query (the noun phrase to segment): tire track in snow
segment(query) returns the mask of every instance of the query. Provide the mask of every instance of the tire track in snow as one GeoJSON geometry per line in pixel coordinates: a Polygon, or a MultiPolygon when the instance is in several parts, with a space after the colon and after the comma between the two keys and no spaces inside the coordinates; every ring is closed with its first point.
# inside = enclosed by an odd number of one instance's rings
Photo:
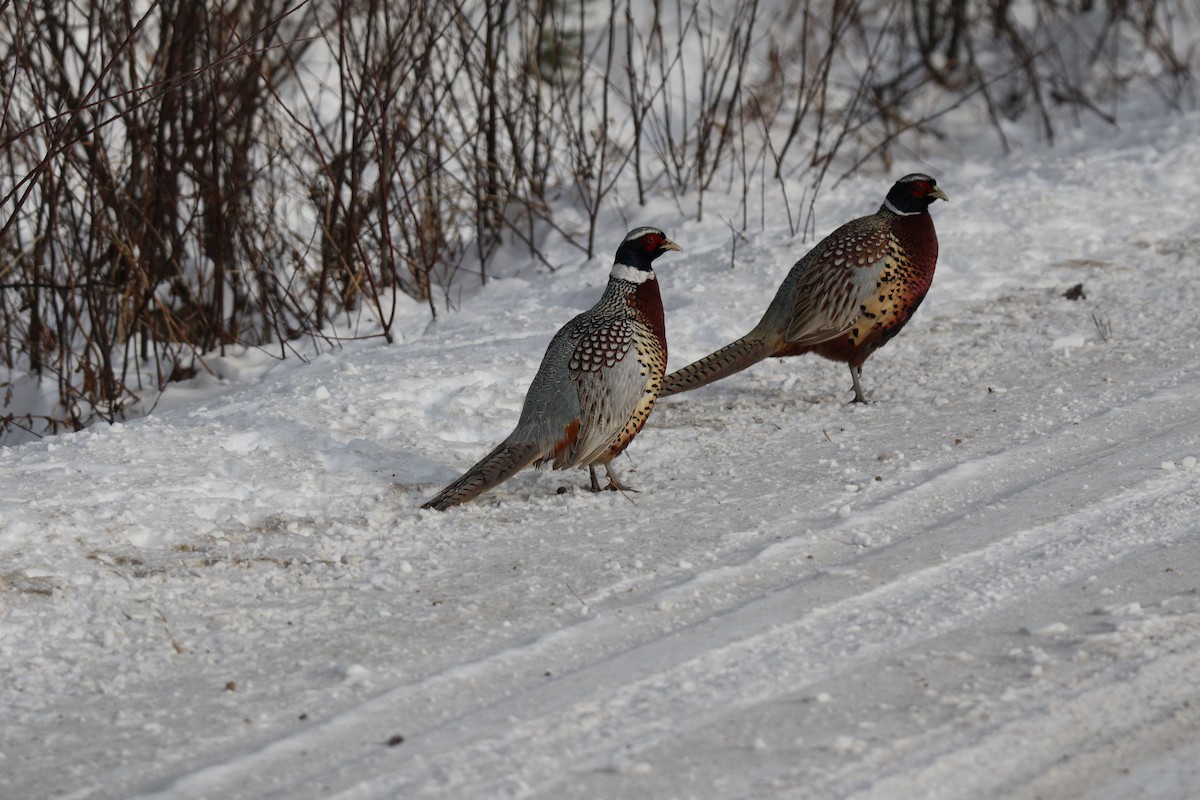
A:
{"type": "MultiPolygon", "coordinates": [[[[1187,478],[1157,470],[1157,457],[1175,430],[1152,423],[1184,411],[1191,387],[1149,394],[1141,403],[1090,418],[1055,438],[1054,457],[1024,460],[1045,444],[1025,445],[946,471],[898,494],[840,527],[851,528],[875,519],[919,521],[908,537],[852,558],[848,572],[810,574],[796,581],[795,558],[804,546],[790,541],[770,546],[745,563],[710,571],[656,596],[668,600],[716,585],[729,586],[754,573],[725,606],[683,628],[627,649],[629,620],[610,615],[592,619],[534,642],[387,692],[321,724],[250,753],[189,773],[163,788],[163,796],[329,796],[336,789],[345,797],[521,795],[550,787],[572,774],[610,767],[630,742],[635,752],[712,721],[710,707],[746,708],[797,692],[842,671],[883,658],[1013,604],[1040,584],[1086,574],[1114,557],[1114,544],[1100,534],[1116,522],[1132,530],[1144,525],[1149,507],[1162,506],[1169,520],[1185,519],[1196,495],[1185,491],[1187,478]],[[513,677],[546,662],[548,653],[582,650],[581,667],[543,683],[512,688],[513,677]],[[920,535],[947,525],[964,526],[952,540],[955,552],[928,553],[920,535]],[[956,494],[956,508],[921,526],[929,495],[956,494]],[[1061,491],[1079,486],[1078,469],[1096,474],[1074,510],[1062,511],[1061,491]],[[454,717],[409,729],[415,710],[442,706],[459,709],[454,717]],[[403,746],[392,750],[379,744],[401,723],[410,734],[403,746]],[[1138,410],[1149,404],[1157,408],[1150,422],[1138,410]],[[863,575],[884,584],[864,590],[863,575]]],[[[1191,532],[1175,524],[1122,539],[1120,558],[1184,539],[1191,532]]]]}
{"type": "Polygon", "coordinates": [[[981,734],[968,741],[945,728],[925,732],[910,754],[881,769],[871,786],[856,792],[830,794],[868,800],[918,796],[929,800],[995,797],[999,798],[1079,796],[1089,776],[1074,769],[1062,770],[1064,763],[1087,755],[1089,771],[1103,780],[1127,742],[1143,742],[1149,729],[1180,727],[1195,731],[1200,725],[1200,688],[1193,679],[1200,670],[1200,632],[1195,625],[1200,615],[1193,613],[1172,623],[1173,634],[1158,643],[1170,652],[1118,663],[1082,680],[1081,685],[1064,692],[1057,683],[1044,682],[981,734]],[[1097,755],[1109,764],[1096,763],[1097,755]]]}
{"type": "MultiPolygon", "coordinates": [[[[499,704],[471,720],[469,736],[461,739],[458,725],[432,733],[421,753],[435,768],[416,781],[406,776],[380,779],[347,792],[344,797],[381,797],[401,792],[447,796],[521,795],[526,789],[548,790],[565,777],[561,772],[561,753],[571,753],[575,771],[598,770],[725,714],[731,709],[765,704],[963,626],[1015,603],[1044,583],[1083,576],[1107,563],[1114,549],[1104,534],[1105,523],[1135,525],[1146,506],[1118,497],[1078,516],[1074,536],[1049,548],[1049,540],[1062,538],[1062,524],[1025,532],[902,577],[883,586],[815,610],[797,620],[791,619],[810,597],[804,582],[588,669],[543,691],[499,704]],[[1014,571],[1003,567],[1016,561],[1036,562],[1036,568],[1014,571]],[[514,777],[500,777],[519,763],[514,777]]],[[[1142,544],[1129,545],[1125,557],[1189,537],[1192,531],[1184,525],[1147,534],[1142,544]]],[[[1143,486],[1138,497],[1155,506],[1178,495],[1178,481],[1167,481],[1151,493],[1143,486]]],[[[1195,504],[1190,496],[1179,508],[1195,504]]]]}

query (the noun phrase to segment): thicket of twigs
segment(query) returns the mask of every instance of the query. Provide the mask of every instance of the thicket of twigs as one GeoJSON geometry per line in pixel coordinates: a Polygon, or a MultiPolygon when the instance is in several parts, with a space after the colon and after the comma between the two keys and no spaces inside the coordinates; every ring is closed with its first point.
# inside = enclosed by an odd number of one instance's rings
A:
{"type": "Polygon", "coordinates": [[[50,432],[118,418],[171,382],[205,369],[204,355],[233,344],[268,345],[284,356],[297,336],[324,337],[335,323],[369,320],[368,329],[390,339],[397,300],[421,300],[437,315],[464,282],[485,280],[498,246],[518,242],[551,270],[538,245],[555,236],[592,255],[601,213],[615,205],[634,206],[651,194],[676,197],[682,214],[702,216],[707,193],[741,197],[744,228],[768,195],[785,203],[797,229],[822,182],[877,158],[886,164],[899,143],[938,134],[938,116],[967,102],[985,110],[1003,141],[1005,121],[1034,116],[1046,138],[1073,115],[1109,117],[1128,86],[1149,87],[1171,106],[1191,104],[1200,28],[1194,0],[603,0],[331,0],[0,0],[0,431],[50,432]],[[572,208],[569,226],[555,212],[572,208]]]}

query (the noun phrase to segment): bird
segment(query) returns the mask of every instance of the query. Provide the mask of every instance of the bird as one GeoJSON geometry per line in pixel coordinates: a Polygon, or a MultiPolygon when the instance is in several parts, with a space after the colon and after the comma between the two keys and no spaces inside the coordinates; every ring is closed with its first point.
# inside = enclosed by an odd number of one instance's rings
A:
{"type": "Polygon", "coordinates": [[[618,248],[606,287],[598,303],[563,326],[552,339],[526,395],[518,423],[511,434],[469,470],[421,507],[441,511],[468,501],[503,482],[527,466],[551,464],[555,470],[588,465],[592,491],[601,491],[595,467],[604,465],[611,489],[628,490],[610,464],[641,430],[655,404],[666,372],[667,352],[664,311],[652,262],[665,252],[683,250],[656,227],[641,227],[630,230],[618,248]]]}
{"type": "Polygon", "coordinates": [[[877,212],[844,224],[822,240],[792,267],[757,325],[743,337],[666,377],[660,398],[699,388],[738,372],[766,358],[800,355],[810,352],[850,366],[854,395],[852,402],[866,403],[860,380],[865,360],[903,329],[931,287],[938,254],[938,239],[928,207],[937,199],[950,200],[932,177],[915,172],[895,181],[877,212]]]}

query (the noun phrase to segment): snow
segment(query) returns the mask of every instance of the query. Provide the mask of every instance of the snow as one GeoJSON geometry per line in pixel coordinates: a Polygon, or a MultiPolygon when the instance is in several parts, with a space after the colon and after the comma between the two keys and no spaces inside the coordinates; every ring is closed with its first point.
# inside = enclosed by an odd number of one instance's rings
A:
{"type": "MultiPolygon", "coordinates": [[[[278,362],[255,350],[212,360],[215,375],[172,389],[148,418],[0,449],[0,796],[88,798],[698,797],[897,798],[1193,798],[1200,745],[1200,445],[1200,355],[1196,343],[1200,114],[1157,117],[999,159],[950,158],[855,177],[818,197],[818,235],[876,208],[894,177],[915,168],[934,174],[952,199],[933,208],[943,250],[932,292],[907,329],[865,365],[868,406],[850,406],[847,368],[811,357],[768,362],[707,388],[662,401],[617,468],[640,492],[589,494],[585,472],[525,472],[474,502],[442,514],[418,507],[509,432],[550,335],[599,296],[612,254],[581,263],[564,248],[555,273],[528,268],[466,295],[431,324],[425,307],[402,309],[397,343],[349,342],[341,349],[278,362]],[[1082,282],[1086,299],[1062,297],[1082,282]]],[[[766,228],[746,231],[731,267],[727,225],[683,219],[664,201],[606,226],[613,249],[632,222],[660,226],[686,249],[658,261],[674,369],[726,343],[753,325],[788,268],[813,242],[790,237],[782,208],[765,209],[766,228]]]]}

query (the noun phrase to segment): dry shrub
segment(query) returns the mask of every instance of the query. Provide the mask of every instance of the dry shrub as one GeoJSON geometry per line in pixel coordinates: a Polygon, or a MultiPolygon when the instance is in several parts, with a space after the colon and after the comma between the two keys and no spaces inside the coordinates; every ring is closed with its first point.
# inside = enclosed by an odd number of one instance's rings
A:
{"type": "Polygon", "coordinates": [[[11,0],[0,5],[0,267],[0,434],[55,432],[142,411],[166,384],[206,370],[205,355],[235,344],[275,347],[283,357],[297,336],[335,345],[334,334],[392,336],[397,303],[418,300],[437,315],[464,286],[486,280],[502,245],[519,245],[549,270],[541,244],[550,238],[594,255],[597,226],[605,213],[663,195],[675,198],[681,214],[701,216],[712,191],[741,198],[741,220],[726,220],[735,233],[750,226],[752,208],[783,202],[794,232],[811,224],[811,204],[827,176],[841,177],[869,160],[889,165],[898,147],[940,135],[938,119],[966,103],[986,110],[1002,143],[1007,122],[1033,117],[1046,138],[1082,114],[1112,120],[1117,102],[1134,88],[1147,88],[1166,106],[1191,104],[1200,12],[1190,0],[904,0],[736,0],[453,0],[446,2],[262,0],[11,0]]]}

